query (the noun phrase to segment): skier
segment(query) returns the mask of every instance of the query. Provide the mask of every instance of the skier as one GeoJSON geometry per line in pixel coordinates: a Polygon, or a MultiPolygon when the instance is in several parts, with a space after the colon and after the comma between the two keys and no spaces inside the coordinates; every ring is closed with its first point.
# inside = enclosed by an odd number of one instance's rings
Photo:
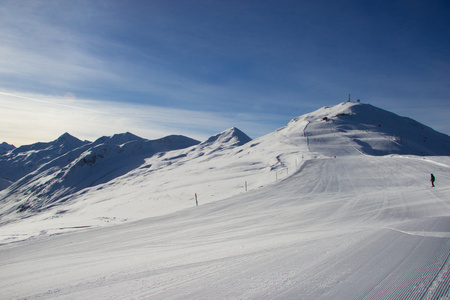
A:
{"type": "Polygon", "coordinates": [[[433,174],[431,174],[431,179],[430,180],[433,188],[434,186],[435,188],[434,181],[435,183],[435,178],[433,174]]]}

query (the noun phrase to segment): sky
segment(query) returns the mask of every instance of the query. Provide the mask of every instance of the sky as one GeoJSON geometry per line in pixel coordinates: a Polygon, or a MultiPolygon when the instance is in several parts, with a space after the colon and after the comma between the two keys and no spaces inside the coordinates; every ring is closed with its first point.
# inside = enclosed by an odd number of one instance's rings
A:
{"type": "Polygon", "coordinates": [[[52,0],[0,0],[0,140],[17,146],[53,140],[67,132],[83,140],[94,140],[99,137],[127,131],[148,139],[155,139],[172,134],[180,134],[201,140],[232,127],[237,127],[253,138],[265,135],[287,124],[291,119],[325,106],[334,105],[351,98],[412,118],[450,136],[450,2],[446,0],[369,0],[319,0],[313,1],[267,0],[173,0],[149,1],[127,0],[78,0],[74,1],[52,0]]]}

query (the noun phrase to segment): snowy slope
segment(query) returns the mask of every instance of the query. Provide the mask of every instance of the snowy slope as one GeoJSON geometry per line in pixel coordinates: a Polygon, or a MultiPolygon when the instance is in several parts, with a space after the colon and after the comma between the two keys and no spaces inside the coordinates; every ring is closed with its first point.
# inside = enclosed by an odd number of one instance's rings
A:
{"type": "Polygon", "coordinates": [[[417,156],[410,153],[445,154],[449,137],[428,129],[406,125],[418,123],[363,104],[344,103],[295,118],[286,127],[252,141],[234,127],[198,145],[145,157],[138,167],[112,179],[70,194],[70,200],[31,217],[0,227],[0,232],[4,245],[0,247],[0,294],[5,298],[187,299],[435,299],[450,296],[450,156],[417,156]],[[429,173],[437,175],[436,188],[430,188],[429,173]],[[402,143],[390,137],[393,130],[402,136],[402,143]],[[417,143],[426,131],[427,142],[417,143]],[[195,206],[194,193],[197,193],[200,206],[195,206]],[[25,242],[10,243],[28,238],[25,242]]]}
{"type": "Polygon", "coordinates": [[[345,102],[332,107],[325,107],[292,120],[287,126],[253,141],[237,128],[232,128],[216,135],[197,145],[187,138],[187,143],[171,138],[172,149],[182,149],[168,152],[169,148],[158,148],[165,144],[162,140],[156,143],[147,141],[129,133],[100,138],[92,143],[61,156],[13,184],[10,188],[0,193],[3,204],[0,208],[0,216],[3,223],[37,214],[51,224],[36,226],[32,235],[38,234],[43,227],[75,227],[79,225],[80,214],[85,215],[82,226],[97,226],[128,221],[165,214],[190,207],[196,193],[200,203],[208,203],[272,184],[288,176],[310,158],[330,157],[346,155],[393,153],[408,154],[412,152],[431,153],[444,153],[449,150],[450,138],[416,122],[366,104],[345,102]],[[401,143],[389,135],[394,129],[403,134],[401,143]],[[422,138],[425,129],[427,141],[415,148],[412,142],[422,138]]]}
{"type": "Polygon", "coordinates": [[[426,156],[431,155],[450,155],[450,139],[447,135],[437,132],[430,128],[409,118],[399,116],[368,104],[344,102],[339,105],[323,108],[301,119],[309,122],[306,134],[310,140],[316,139],[315,146],[311,151],[317,151],[336,156],[336,151],[340,152],[344,151],[352,154],[356,150],[371,155],[405,154],[426,156]]]}
{"type": "Polygon", "coordinates": [[[65,133],[55,140],[51,142],[43,143],[42,142],[15,148],[8,152],[0,155],[0,178],[13,182],[34,171],[54,159],[64,154],[89,143],[88,141],[82,141],[74,137],[67,133],[65,133]]]}
{"type": "MultiPolygon", "coordinates": [[[[129,133],[115,135],[111,137],[102,137],[94,142],[77,147],[70,151],[61,151],[62,155],[56,156],[52,161],[48,155],[44,160],[50,160],[46,163],[42,164],[43,159],[39,159],[40,167],[36,170],[19,179],[6,189],[0,193],[0,200],[2,204],[0,208],[0,219],[2,223],[30,216],[41,212],[60,203],[68,200],[67,196],[85,188],[99,185],[126,173],[142,164],[146,157],[150,157],[156,153],[188,147],[198,143],[194,140],[183,136],[170,136],[157,140],[146,140],[129,133]]],[[[49,152],[59,144],[58,151],[67,145],[59,142],[60,138],[49,147],[42,147],[44,151],[33,150],[40,157],[49,152]]],[[[24,153],[29,153],[29,149],[20,152],[19,157],[24,153]]]]}

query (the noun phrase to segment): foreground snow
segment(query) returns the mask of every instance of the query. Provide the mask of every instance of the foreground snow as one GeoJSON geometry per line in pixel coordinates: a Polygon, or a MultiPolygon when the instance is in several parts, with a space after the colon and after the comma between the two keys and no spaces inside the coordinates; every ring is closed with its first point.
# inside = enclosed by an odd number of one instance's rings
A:
{"type": "Polygon", "coordinates": [[[44,236],[22,243],[3,246],[0,252],[0,277],[2,298],[81,298],[111,299],[145,298],[174,299],[260,298],[345,299],[420,299],[424,295],[430,299],[436,299],[435,295],[448,295],[450,275],[450,187],[429,188],[425,170],[436,170],[441,185],[450,182],[450,170],[447,157],[435,162],[413,157],[370,157],[369,156],[318,159],[306,162],[296,174],[275,185],[218,202],[191,208],[169,215],[151,218],[127,224],[57,236],[44,236]]]}
{"type": "MultiPolygon", "coordinates": [[[[388,138],[356,128],[351,131],[337,131],[334,122],[322,120],[322,111],[313,118],[299,118],[278,131],[238,147],[226,149],[222,145],[204,144],[146,159],[139,168],[111,181],[74,194],[71,199],[45,213],[1,226],[0,233],[4,244],[0,246],[0,299],[32,298],[93,299],[388,299],[437,299],[450,297],[450,157],[401,155],[370,156],[363,154],[357,143],[351,143],[356,134],[365,147],[372,143],[380,152],[391,146],[388,138]],[[429,173],[434,173],[437,179],[435,188],[430,188],[429,173]],[[200,205],[195,207],[193,194],[198,192],[200,205]]],[[[330,116],[340,112],[337,108],[330,116]]]]}

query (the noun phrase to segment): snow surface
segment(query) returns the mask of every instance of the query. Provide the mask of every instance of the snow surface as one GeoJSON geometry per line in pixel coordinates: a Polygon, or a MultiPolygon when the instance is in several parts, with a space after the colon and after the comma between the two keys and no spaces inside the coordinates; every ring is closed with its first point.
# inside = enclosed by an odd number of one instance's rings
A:
{"type": "MultiPolygon", "coordinates": [[[[77,190],[42,210],[30,215],[2,210],[4,219],[16,218],[0,227],[0,298],[61,299],[392,299],[448,299],[450,294],[450,138],[416,122],[364,104],[342,103],[292,120],[287,126],[252,141],[235,127],[192,147],[139,157],[140,164],[125,173],[121,172],[104,182],[77,190]],[[430,172],[436,176],[436,188],[430,188],[430,172]],[[200,205],[195,205],[195,193],[200,205]]],[[[1,201],[9,204],[19,199],[7,195],[7,187],[1,201]]]]}

